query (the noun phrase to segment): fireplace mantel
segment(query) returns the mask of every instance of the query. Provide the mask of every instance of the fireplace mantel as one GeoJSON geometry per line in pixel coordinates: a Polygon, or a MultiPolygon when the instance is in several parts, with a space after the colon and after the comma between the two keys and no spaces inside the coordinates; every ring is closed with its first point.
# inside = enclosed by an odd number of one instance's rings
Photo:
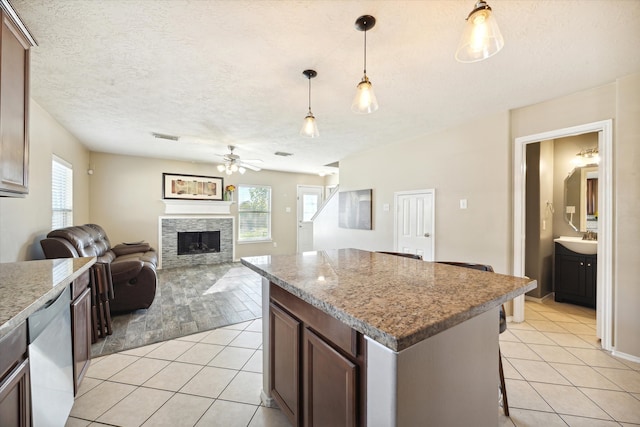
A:
{"type": "Polygon", "coordinates": [[[193,214],[224,215],[229,215],[231,206],[235,202],[231,201],[192,200],[185,200],[163,199],[162,201],[165,205],[165,214],[193,214]]]}

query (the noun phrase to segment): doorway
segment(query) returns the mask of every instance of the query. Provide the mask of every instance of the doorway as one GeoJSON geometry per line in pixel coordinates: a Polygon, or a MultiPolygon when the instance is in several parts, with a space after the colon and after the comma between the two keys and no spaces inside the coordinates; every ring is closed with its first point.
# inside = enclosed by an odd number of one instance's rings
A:
{"type": "Polygon", "coordinates": [[[297,191],[297,219],[298,223],[297,242],[297,252],[313,251],[313,223],[311,220],[322,203],[323,199],[323,187],[319,186],[298,186],[297,191]]]}
{"type": "MultiPolygon", "coordinates": [[[[598,149],[600,157],[598,187],[599,201],[598,233],[597,254],[597,303],[596,307],[597,329],[597,335],[601,340],[602,349],[613,350],[613,308],[612,255],[613,208],[612,165],[612,120],[606,120],[522,137],[515,138],[514,155],[514,263],[513,274],[523,276],[525,271],[526,181],[526,145],[532,143],[594,132],[598,133],[598,149]]],[[[521,322],[525,320],[524,303],[524,295],[514,298],[513,315],[514,321],[521,322]]]]}
{"type": "Polygon", "coordinates": [[[395,212],[394,221],[395,225],[394,230],[395,251],[420,255],[426,261],[434,261],[434,236],[435,190],[430,189],[428,190],[421,190],[397,192],[394,195],[395,212]]]}

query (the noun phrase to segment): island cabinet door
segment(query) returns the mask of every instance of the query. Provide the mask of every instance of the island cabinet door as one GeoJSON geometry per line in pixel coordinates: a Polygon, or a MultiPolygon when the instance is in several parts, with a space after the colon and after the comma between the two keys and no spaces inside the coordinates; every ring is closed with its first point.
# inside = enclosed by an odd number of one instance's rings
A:
{"type": "Polygon", "coordinates": [[[309,427],[334,426],[356,426],[357,415],[358,389],[357,366],[338,352],[322,339],[308,328],[303,330],[303,353],[304,421],[303,425],[309,427]]]}
{"type": "Polygon", "coordinates": [[[85,288],[83,292],[71,303],[73,360],[74,386],[74,395],[77,395],[82,380],[90,364],[91,350],[91,288],[85,288]]]}
{"type": "Polygon", "coordinates": [[[270,362],[270,392],[283,412],[294,427],[299,426],[300,414],[300,375],[299,371],[300,361],[300,344],[301,322],[274,304],[270,303],[269,319],[270,325],[270,349],[271,353],[270,362]]]}

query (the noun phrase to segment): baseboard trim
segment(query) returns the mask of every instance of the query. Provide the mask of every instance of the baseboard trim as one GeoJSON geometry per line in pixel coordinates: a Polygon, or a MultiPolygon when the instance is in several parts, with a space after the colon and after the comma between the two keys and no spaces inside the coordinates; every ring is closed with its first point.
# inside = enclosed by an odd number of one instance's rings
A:
{"type": "Polygon", "coordinates": [[[526,301],[530,301],[538,303],[542,303],[546,300],[550,298],[553,298],[555,294],[556,293],[552,292],[547,294],[541,298],[538,298],[527,295],[525,295],[525,299],[526,301]]]}
{"type": "Polygon", "coordinates": [[[639,363],[640,365],[640,357],[621,352],[617,351],[615,349],[612,351],[612,355],[632,362],[639,363]]]}
{"type": "Polygon", "coordinates": [[[267,407],[272,408],[278,408],[275,399],[267,395],[264,391],[265,390],[261,390],[261,395],[260,393],[262,403],[267,407]]]}

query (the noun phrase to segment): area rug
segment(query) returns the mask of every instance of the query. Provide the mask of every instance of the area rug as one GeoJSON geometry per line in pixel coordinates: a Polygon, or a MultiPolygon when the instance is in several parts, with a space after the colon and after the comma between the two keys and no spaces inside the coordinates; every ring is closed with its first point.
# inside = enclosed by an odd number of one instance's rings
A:
{"type": "Polygon", "coordinates": [[[150,308],[112,316],[113,333],[92,345],[92,358],[209,330],[261,317],[261,279],[259,275],[238,263],[214,264],[158,270],[159,283],[154,301],[150,308]]]}

